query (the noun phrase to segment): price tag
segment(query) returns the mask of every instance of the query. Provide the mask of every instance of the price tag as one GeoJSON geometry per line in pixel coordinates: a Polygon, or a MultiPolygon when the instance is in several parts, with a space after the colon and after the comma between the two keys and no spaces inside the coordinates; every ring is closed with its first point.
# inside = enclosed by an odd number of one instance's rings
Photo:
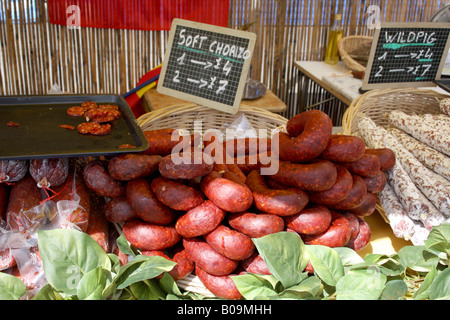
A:
{"type": "Polygon", "coordinates": [[[450,44],[450,29],[448,23],[384,23],[375,32],[362,87],[363,90],[381,88],[435,86],[432,81],[440,79],[450,44]]]}
{"type": "Polygon", "coordinates": [[[184,100],[232,114],[236,114],[239,109],[257,35],[253,33],[201,23],[180,19],[174,19],[170,30],[168,44],[160,74],[157,89],[159,93],[169,95],[184,100]]]}

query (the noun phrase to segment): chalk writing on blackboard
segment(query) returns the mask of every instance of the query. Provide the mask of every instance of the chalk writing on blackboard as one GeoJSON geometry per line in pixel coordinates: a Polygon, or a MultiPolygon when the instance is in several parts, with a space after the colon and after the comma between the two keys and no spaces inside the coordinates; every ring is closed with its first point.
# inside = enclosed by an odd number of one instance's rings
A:
{"type": "Polygon", "coordinates": [[[166,53],[158,85],[158,91],[182,99],[231,113],[236,113],[239,107],[256,36],[252,33],[220,27],[212,26],[174,18],[169,41],[168,52],[166,53]]]}
{"type": "Polygon", "coordinates": [[[443,26],[439,23],[400,23],[396,24],[382,24],[381,28],[375,33],[371,51],[363,84],[362,89],[384,88],[386,84],[393,84],[398,87],[432,85],[432,81],[439,78],[448,51],[450,28],[448,28],[448,24],[443,26]]]}

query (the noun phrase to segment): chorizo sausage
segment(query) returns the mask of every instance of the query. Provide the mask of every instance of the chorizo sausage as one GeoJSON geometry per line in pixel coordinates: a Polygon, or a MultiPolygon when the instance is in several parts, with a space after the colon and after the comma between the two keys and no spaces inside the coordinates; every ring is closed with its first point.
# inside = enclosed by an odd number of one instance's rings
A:
{"type": "Polygon", "coordinates": [[[87,187],[99,195],[112,198],[121,196],[125,194],[125,188],[122,182],[116,180],[112,178],[107,170],[106,164],[98,160],[96,160],[91,162],[86,165],[83,171],[83,176],[87,187]]]}
{"type": "Polygon", "coordinates": [[[116,223],[121,223],[138,218],[138,216],[132,209],[127,200],[126,196],[120,196],[122,197],[113,198],[105,204],[105,214],[106,218],[109,222],[116,223]]]}
{"type": "Polygon", "coordinates": [[[355,214],[348,212],[341,212],[342,215],[349,220],[351,228],[352,231],[350,240],[356,238],[359,232],[359,220],[360,220],[355,214]]]}
{"type": "Polygon", "coordinates": [[[241,265],[247,272],[256,274],[260,274],[271,275],[271,273],[269,269],[263,259],[259,253],[255,251],[251,256],[245,259],[240,262],[241,265]]]}
{"type": "Polygon", "coordinates": [[[221,209],[217,206],[210,200],[205,200],[203,203],[192,209],[177,219],[175,226],[176,229],[179,234],[186,238],[190,238],[194,237],[201,236],[215,229],[226,216],[226,212],[221,209]]]}
{"type": "Polygon", "coordinates": [[[251,239],[246,235],[235,230],[231,229],[226,226],[222,224],[204,236],[205,239],[208,244],[219,253],[228,258],[232,260],[242,260],[249,257],[254,251],[255,247],[251,239]]]}
{"type": "Polygon", "coordinates": [[[342,200],[337,203],[330,205],[333,209],[342,210],[349,210],[356,207],[361,204],[364,198],[367,193],[367,187],[362,177],[356,175],[352,175],[353,185],[352,183],[352,188],[346,197],[342,200]]]}
{"type": "Polygon", "coordinates": [[[376,175],[379,170],[380,172],[381,164],[379,159],[376,155],[370,154],[363,154],[362,157],[357,160],[352,162],[340,163],[345,166],[351,173],[359,175],[363,177],[372,177],[376,175]]]}
{"type": "Polygon", "coordinates": [[[162,156],[156,155],[151,155],[128,153],[115,156],[109,161],[108,166],[108,171],[112,178],[116,180],[122,181],[126,181],[141,178],[150,175],[158,170],[159,163],[162,159],[162,156]]]}
{"type": "Polygon", "coordinates": [[[310,163],[301,164],[297,163],[292,163],[285,161],[279,161],[279,171],[271,176],[272,179],[282,184],[308,191],[322,191],[330,189],[335,184],[337,177],[337,170],[331,161],[324,160],[317,160],[310,163]]]}
{"type": "Polygon", "coordinates": [[[8,226],[13,230],[19,230],[27,232],[35,230],[37,228],[45,221],[46,217],[39,212],[35,212],[31,209],[39,205],[43,199],[41,191],[34,180],[28,173],[25,177],[18,181],[12,186],[6,211],[6,221],[8,226]]]}
{"type": "Polygon", "coordinates": [[[176,216],[174,211],[160,202],[153,193],[147,180],[142,178],[136,180],[128,181],[126,189],[126,197],[133,211],[143,220],[150,223],[160,225],[165,225],[169,224],[175,220],[176,216]]]}
{"type": "Polygon", "coordinates": [[[320,234],[324,232],[329,227],[331,223],[332,217],[330,210],[326,207],[322,205],[311,205],[296,214],[285,218],[285,223],[287,227],[301,234],[314,235],[320,234]]]}
{"type": "Polygon", "coordinates": [[[368,193],[369,192],[378,193],[382,191],[384,188],[387,182],[386,174],[383,171],[379,170],[374,177],[363,177],[364,181],[366,185],[368,193]]]}
{"type": "Polygon", "coordinates": [[[357,206],[353,208],[349,209],[349,211],[357,215],[358,216],[368,216],[372,214],[375,211],[377,202],[377,195],[373,193],[369,192],[364,196],[364,197],[362,202],[357,206]]]}
{"type": "Polygon", "coordinates": [[[336,162],[352,162],[357,160],[363,156],[365,149],[365,143],[363,139],[359,137],[347,135],[332,135],[330,140],[328,144],[319,157],[328,160],[336,162]]]}
{"type": "Polygon", "coordinates": [[[0,160],[0,183],[7,182],[15,182],[20,180],[28,173],[29,167],[29,160],[0,160]]]}
{"type": "Polygon", "coordinates": [[[365,248],[369,243],[371,239],[371,230],[369,224],[362,218],[358,217],[359,223],[359,231],[357,236],[353,238],[350,239],[346,245],[346,247],[348,247],[352,249],[357,252],[365,248]]]}
{"type": "Polygon", "coordinates": [[[207,289],[216,296],[220,298],[233,300],[237,300],[242,298],[241,294],[234,283],[234,282],[229,275],[222,276],[218,276],[212,275],[208,273],[196,264],[195,271],[196,274],[207,289]]]}
{"type": "Polygon", "coordinates": [[[183,238],[183,245],[185,249],[189,256],[196,265],[200,267],[205,271],[212,275],[221,276],[230,274],[238,267],[239,261],[230,259],[220,254],[204,240],[200,238],[183,238]]]}
{"type": "Polygon", "coordinates": [[[184,278],[193,272],[195,267],[194,263],[190,258],[185,249],[181,249],[183,250],[179,250],[173,255],[172,260],[177,263],[169,273],[175,281],[179,280],[184,278]]]}
{"type": "Polygon", "coordinates": [[[349,171],[343,166],[334,162],[337,172],[337,176],[335,184],[328,190],[322,191],[309,191],[309,199],[310,201],[318,204],[329,205],[336,203],[340,201],[346,197],[350,191],[353,185],[353,180],[351,175],[349,171]]]}
{"type": "Polygon", "coordinates": [[[103,197],[97,196],[91,196],[91,209],[88,225],[86,232],[88,234],[102,247],[105,252],[109,253],[109,224],[106,218],[104,210],[105,202],[103,197]]]}
{"type": "Polygon", "coordinates": [[[394,165],[396,160],[395,153],[389,148],[368,148],[365,150],[365,154],[370,154],[375,155],[379,158],[380,162],[380,170],[385,171],[387,171],[391,169],[394,165]]]}
{"type": "Polygon", "coordinates": [[[228,214],[228,222],[231,227],[236,230],[240,232],[245,234],[251,238],[258,238],[270,234],[278,232],[283,231],[285,226],[283,218],[279,216],[271,214],[258,214],[247,212],[241,212],[239,213],[232,213],[228,214]]]}
{"type": "Polygon", "coordinates": [[[182,149],[191,148],[189,147],[197,145],[197,140],[198,136],[194,135],[182,135],[180,131],[174,129],[170,129],[148,130],[143,132],[144,135],[149,144],[149,148],[142,152],[143,154],[150,155],[158,155],[165,156],[171,154],[175,147],[182,149]]]}
{"type": "Polygon", "coordinates": [[[67,217],[67,221],[74,224],[79,227],[81,231],[86,232],[88,226],[91,209],[90,193],[82,177],[81,173],[72,173],[68,175],[67,182],[52,189],[56,192],[56,196],[53,199],[56,203],[63,200],[74,200],[77,195],[79,199],[78,207],[67,217]]]}
{"type": "Polygon", "coordinates": [[[225,172],[221,174],[215,171],[213,171],[202,177],[200,184],[201,189],[207,198],[209,199],[220,208],[229,212],[241,212],[247,210],[253,204],[253,193],[238,177],[231,172],[225,172]]]}
{"type": "Polygon", "coordinates": [[[320,110],[311,110],[309,111],[303,112],[293,117],[287,122],[286,127],[288,134],[281,132],[277,134],[279,141],[278,153],[281,160],[296,162],[307,162],[319,156],[328,144],[332,133],[332,122],[329,116],[320,110]]]}
{"type": "Polygon", "coordinates": [[[270,189],[267,185],[263,177],[258,170],[252,170],[247,177],[246,182],[253,194],[254,201],[256,208],[264,212],[284,216],[288,216],[299,212],[307,205],[309,197],[306,192],[298,188],[278,189],[270,189]]]}
{"type": "Polygon", "coordinates": [[[180,236],[172,225],[163,226],[152,224],[138,219],[125,222],[122,231],[126,239],[135,247],[141,250],[163,250],[174,246],[182,238],[180,236]]]}
{"type": "Polygon", "coordinates": [[[31,175],[38,185],[40,187],[49,187],[47,188],[58,186],[64,183],[68,176],[69,167],[69,163],[68,158],[45,158],[43,159],[31,159],[29,167],[29,171],[31,175]]]}
{"type": "Polygon", "coordinates": [[[178,154],[171,154],[164,157],[159,164],[159,170],[162,176],[168,179],[191,179],[201,177],[206,175],[212,171],[213,167],[213,162],[210,156],[205,153],[201,152],[184,152],[182,155],[178,154]]]}
{"type": "Polygon", "coordinates": [[[330,247],[344,247],[349,240],[351,236],[351,228],[349,220],[339,213],[332,211],[332,217],[331,224],[326,231],[320,234],[316,235],[306,235],[300,234],[305,244],[312,245],[322,245],[330,247]]]}
{"type": "Polygon", "coordinates": [[[201,192],[189,186],[183,184],[179,182],[161,177],[157,177],[151,181],[151,188],[156,197],[160,202],[169,207],[175,210],[182,211],[188,211],[203,203],[205,199],[201,192]]]}

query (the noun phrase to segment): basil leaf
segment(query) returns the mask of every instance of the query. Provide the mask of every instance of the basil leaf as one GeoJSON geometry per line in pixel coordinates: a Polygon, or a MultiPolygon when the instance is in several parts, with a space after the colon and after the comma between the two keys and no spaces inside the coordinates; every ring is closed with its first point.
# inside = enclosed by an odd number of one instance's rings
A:
{"type": "Polygon", "coordinates": [[[259,253],[265,262],[270,271],[282,284],[286,288],[297,284],[305,278],[303,271],[309,261],[305,257],[305,245],[298,234],[290,232],[279,232],[261,237],[252,239],[259,253]]]}
{"type": "Polygon", "coordinates": [[[19,300],[26,292],[26,287],[22,281],[15,276],[2,272],[0,272],[0,300],[19,300]]]}
{"type": "Polygon", "coordinates": [[[380,296],[385,286],[386,276],[380,272],[350,272],[339,279],[336,285],[336,300],[377,300],[380,296]]]}
{"type": "Polygon", "coordinates": [[[246,274],[244,275],[240,275],[232,276],[231,278],[239,291],[245,299],[250,300],[261,297],[267,296],[276,295],[276,291],[273,288],[270,282],[263,278],[253,274],[246,274]]]}
{"type": "Polygon", "coordinates": [[[77,291],[77,295],[78,299],[83,300],[102,300],[102,293],[107,284],[107,271],[101,267],[98,267],[86,273],[81,279],[78,285],[77,291]]]}
{"type": "Polygon", "coordinates": [[[400,249],[398,253],[399,258],[399,262],[404,266],[414,270],[418,272],[428,272],[436,267],[439,259],[438,257],[429,259],[425,261],[423,256],[423,252],[426,248],[425,246],[421,246],[406,246],[400,249]]]}
{"type": "Polygon", "coordinates": [[[327,285],[331,286],[335,286],[337,282],[344,274],[344,270],[342,262],[337,252],[331,248],[326,246],[318,245],[307,245],[306,247],[307,253],[315,272],[327,285]]]}
{"type": "Polygon", "coordinates": [[[77,230],[71,229],[55,229],[51,230],[45,230],[38,231],[38,243],[40,255],[42,259],[44,272],[47,280],[55,289],[71,295],[76,295],[79,281],[86,273],[98,267],[102,267],[107,270],[110,270],[111,264],[109,257],[98,243],[91,237],[87,234],[77,230]]]}
{"type": "Polygon", "coordinates": [[[442,271],[436,276],[431,285],[429,289],[429,298],[432,300],[450,300],[450,268],[446,268],[446,269],[442,271]]]}
{"type": "Polygon", "coordinates": [[[408,289],[406,283],[402,280],[392,280],[387,282],[385,287],[381,295],[380,300],[399,300],[404,298],[406,294],[408,289]]]}

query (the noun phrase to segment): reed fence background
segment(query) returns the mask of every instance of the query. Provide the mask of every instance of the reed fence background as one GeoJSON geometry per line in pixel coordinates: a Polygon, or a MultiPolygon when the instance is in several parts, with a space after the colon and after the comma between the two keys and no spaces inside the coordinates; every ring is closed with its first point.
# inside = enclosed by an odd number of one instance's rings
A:
{"type": "MultiPolygon", "coordinates": [[[[135,87],[141,76],[162,62],[169,31],[151,31],[87,28],[74,29],[49,23],[47,5],[45,0],[0,0],[0,95],[27,95],[46,94],[53,84],[57,84],[62,91],[80,94],[122,94],[135,87]]],[[[372,30],[367,27],[368,14],[367,10],[370,5],[380,6],[381,21],[400,22],[429,21],[432,15],[450,1],[426,0],[403,1],[399,0],[361,0],[357,1],[339,0],[324,1],[320,0],[230,0],[228,27],[237,28],[250,24],[248,30],[257,34],[257,40],[249,76],[260,81],[288,105],[288,111],[283,114],[288,117],[296,113],[299,96],[310,92],[299,92],[299,75],[292,63],[297,60],[323,60],[328,27],[332,24],[334,13],[343,14],[344,35],[371,35],[372,30]]]]}

